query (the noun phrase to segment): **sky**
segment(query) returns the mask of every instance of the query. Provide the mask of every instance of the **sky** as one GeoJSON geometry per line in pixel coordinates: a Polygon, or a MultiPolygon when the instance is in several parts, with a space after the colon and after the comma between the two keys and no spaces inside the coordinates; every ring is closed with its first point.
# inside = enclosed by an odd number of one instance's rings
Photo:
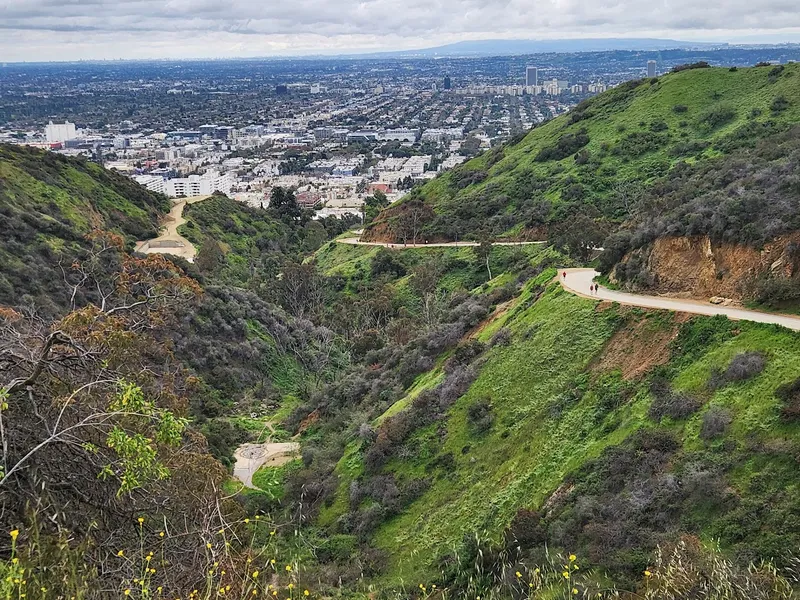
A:
{"type": "Polygon", "coordinates": [[[800,42],[800,11],[796,0],[717,0],[710,2],[687,0],[0,0],[0,62],[102,59],[214,58],[327,54],[422,48],[466,40],[487,39],[549,39],[615,37],[656,37],[691,41],[770,42],[800,42]]]}

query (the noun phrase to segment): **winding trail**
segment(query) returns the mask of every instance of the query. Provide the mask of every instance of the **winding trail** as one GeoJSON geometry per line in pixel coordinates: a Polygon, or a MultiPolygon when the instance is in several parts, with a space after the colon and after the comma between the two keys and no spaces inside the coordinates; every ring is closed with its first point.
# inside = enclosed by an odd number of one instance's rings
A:
{"type": "Polygon", "coordinates": [[[186,222],[183,216],[183,211],[186,205],[205,200],[211,196],[199,196],[180,200],[175,203],[165,219],[163,232],[156,238],[137,243],[135,250],[144,254],[159,253],[170,254],[184,258],[189,262],[193,262],[197,252],[193,244],[178,233],[178,228],[186,222]]]}
{"type": "Polygon", "coordinates": [[[565,289],[579,296],[615,302],[626,305],[690,313],[709,316],[724,315],[733,320],[745,320],[763,323],[777,324],[796,331],[800,331],[800,317],[789,316],[739,308],[730,307],[704,303],[700,301],[641,295],[615,291],[599,286],[597,292],[592,293],[589,288],[600,274],[592,269],[566,269],[566,278],[562,277],[563,270],[559,272],[559,280],[565,289]]]}
{"type": "MultiPolygon", "coordinates": [[[[414,244],[409,243],[365,242],[356,237],[335,239],[339,243],[351,245],[378,246],[393,249],[425,248],[448,247],[475,247],[481,244],[478,242],[465,242],[421,243],[414,244]]],[[[527,241],[523,242],[492,242],[492,246],[513,246],[536,245],[544,245],[549,242],[544,241],[527,241]]]]}

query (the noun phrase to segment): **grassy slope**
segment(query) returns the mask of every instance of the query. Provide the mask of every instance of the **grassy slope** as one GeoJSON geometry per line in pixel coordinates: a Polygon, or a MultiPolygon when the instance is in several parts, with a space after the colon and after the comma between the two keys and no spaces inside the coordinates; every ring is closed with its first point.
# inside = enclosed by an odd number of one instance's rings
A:
{"type": "MultiPolygon", "coordinates": [[[[414,582],[424,573],[435,578],[434,562],[468,534],[481,531],[497,541],[519,507],[540,508],[565,480],[602,455],[606,448],[618,445],[637,429],[657,427],[647,414],[652,399],[646,382],[633,382],[629,401],[612,410],[603,403],[604,389],[621,383],[618,371],[599,375],[587,369],[601,358],[612,334],[643,318],[650,332],[675,328],[671,314],[638,310],[620,312],[614,307],[599,312],[594,301],[576,298],[553,285],[538,302],[528,296],[532,281],[501,316],[478,334],[486,341],[503,325],[513,332],[511,346],[492,348],[477,380],[448,413],[445,438],[440,441],[435,425],[417,431],[406,446],[415,450],[412,458],[392,460],[384,469],[402,480],[427,476],[434,481],[428,492],[376,531],[374,542],[389,553],[392,563],[383,583],[414,582]],[[493,405],[494,425],[486,435],[476,436],[467,423],[467,408],[476,400],[488,397],[493,405]],[[451,452],[457,468],[445,470],[437,466],[436,458],[451,452]],[[577,389],[584,391],[577,400],[570,393],[577,389]]],[[[726,479],[741,501],[732,508],[683,507],[683,528],[710,539],[721,539],[726,548],[744,544],[764,556],[776,551],[774,539],[790,544],[800,539],[800,527],[789,519],[791,494],[800,484],[800,478],[787,454],[754,449],[798,438],[798,427],[778,422],[779,401],[773,395],[778,386],[800,376],[800,346],[797,334],[775,327],[744,323],[736,327],[699,317],[689,322],[701,324],[681,339],[666,370],[676,389],[702,398],[704,406],[686,421],[661,423],[683,442],[679,462],[700,456],[709,461],[726,461],[726,479]],[[768,354],[767,369],[754,379],[712,391],[706,386],[713,367],[724,369],[734,355],[743,350],[762,350],[768,354]],[[723,441],[705,442],[698,437],[703,414],[711,406],[727,406],[735,417],[729,434],[723,441]],[[764,511],[774,497],[778,519],[763,519],[765,532],[749,530],[741,524],[748,511],[764,511]],[[759,472],[773,473],[772,481],[765,483],[759,472]],[[721,327],[722,335],[706,335],[705,331],[721,327]]],[[[337,468],[342,483],[333,504],[322,511],[319,524],[331,525],[346,511],[349,482],[363,475],[362,448],[355,441],[349,445],[337,468]]],[[[432,371],[419,377],[407,395],[386,413],[401,411],[417,393],[442,381],[441,361],[432,371]]]]}
{"type": "Polygon", "coordinates": [[[627,180],[648,183],[661,176],[679,160],[700,160],[718,155],[719,151],[711,147],[690,156],[676,156],[672,150],[679,144],[694,140],[713,143],[723,138],[749,122],[797,123],[800,119],[800,103],[795,100],[800,94],[800,65],[787,65],[780,77],[771,79],[769,67],[730,70],[723,68],[697,69],[661,76],[655,85],[646,79],[632,90],[624,85],[586,102],[585,118],[571,124],[575,113],[562,116],[535,129],[519,144],[505,149],[503,159],[490,166],[494,153],[488,152],[422,187],[421,195],[441,215],[457,216],[467,203],[479,202],[479,198],[509,197],[499,202],[499,211],[517,209],[530,198],[547,200],[558,205],[567,186],[576,183],[585,187],[586,191],[583,201],[601,208],[616,182],[627,180]],[[589,164],[577,165],[572,152],[565,159],[538,162],[534,159],[542,149],[554,145],[564,134],[575,134],[584,129],[591,140],[585,147],[591,158],[589,164]],[[668,136],[655,150],[636,156],[621,156],[614,151],[623,139],[638,131],[653,139],[658,135],[668,136]],[[700,122],[707,112],[718,107],[732,108],[736,113],[735,119],[710,130],[700,122]],[[487,171],[489,178],[459,191],[454,183],[464,172],[487,171]],[[770,109],[774,99],[781,95],[790,101],[788,109],[773,115],[770,109]],[[529,182],[545,184],[543,189],[531,188],[531,184],[519,184],[516,179],[528,175],[529,182]],[[666,122],[667,130],[653,133],[650,125],[655,122],[666,122]],[[687,107],[685,112],[675,112],[674,107],[680,105],[687,107]],[[751,116],[754,109],[761,113],[757,116],[751,116]]]}
{"type": "Polygon", "coordinates": [[[83,160],[70,159],[46,152],[18,146],[0,146],[0,211],[4,225],[4,235],[0,243],[0,303],[16,303],[25,293],[45,305],[59,304],[63,294],[57,289],[62,275],[56,269],[59,255],[63,253],[67,264],[87,245],[84,237],[93,227],[122,234],[132,249],[133,241],[156,235],[158,219],[168,207],[167,198],[150,193],[130,179],[83,160]]]}

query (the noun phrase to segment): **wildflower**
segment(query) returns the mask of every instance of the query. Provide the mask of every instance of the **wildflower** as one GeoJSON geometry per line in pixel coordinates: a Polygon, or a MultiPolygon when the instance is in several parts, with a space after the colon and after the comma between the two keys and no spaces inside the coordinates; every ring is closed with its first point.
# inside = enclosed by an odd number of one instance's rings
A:
{"type": "Polygon", "coordinates": [[[159,536],[163,538],[165,536],[165,532],[164,531],[160,531],[162,532],[159,532],[159,536]]]}
{"type": "Polygon", "coordinates": [[[218,533],[221,535],[225,534],[224,533],[224,529],[220,529],[218,533]]]}
{"type": "Polygon", "coordinates": [[[286,565],[285,569],[287,572],[291,572],[292,570],[292,569],[291,565],[286,565]]]}
{"type": "Polygon", "coordinates": [[[275,565],[275,559],[271,559],[270,561],[270,565],[275,565]]]}
{"type": "Polygon", "coordinates": [[[210,542],[206,544],[206,547],[209,549],[211,549],[212,545],[210,542]]]}
{"type": "Polygon", "coordinates": [[[17,529],[15,529],[10,531],[10,535],[12,539],[12,542],[16,540],[19,534],[19,530],[17,529]]]}
{"type": "Polygon", "coordinates": [[[307,597],[311,594],[310,593],[309,590],[304,590],[303,595],[307,597]]]}
{"type": "Polygon", "coordinates": [[[517,578],[521,578],[522,576],[522,574],[518,571],[515,573],[517,578]]]}
{"type": "Polygon", "coordinates": [[[260,518],[259,514],[258,516],[257,514],[255,517],[256,520],[259,520],[260,518]]]}
{"type": "Polygon", "coordinates": [[[576,559],[577,558],[576,555],[572,554],[569,557],[570,562],[574,562],[576,559]]]}
{"type": "Polygon", "coordinates": [[[252,594],[253,596],[257,595],[257,590],[255,589],[252,590],[252,594]]]}
{"type": "Polygon", "coordinates": [[[565,570],[562,574],[565,579],[569,579],[570,576],[568,572],[566,571],[565,570]]]}
{"type": "Polygon", "coordinates": [[[274,536],[276,533],[275,529],[274,531],[273,529],[270,533],[270,536],[274,536]]]}
{"type": "Polygon", "coordinates": [[[652,573],[648,570],[645,570],[644,573],[645,577],[651,577],[652,573]]]}
{"type": "Polygon", "coordinates": [[[578,592],[577,588],[573,588],[572,590],[572,594],[577,596],[578,592]]]}
{"type": "Polygon", "coordinates": [[[252,573],[252,578],[256,579],[258,576],[260,571],[256,570],[252,573]]]}
{"type": "Polygon", "coordinates": [[[129,589],[125,589],[124,591],[124,595],[127,596],[129,596],[131,592],[131,590],[129,589]]]}
{"type": "Polygon", "coordinates": [[[137,520],[140,525],[144,523],[144,519],[143,517],[139,517],[137,520]]]}
{"type": "Polygon", "coordinates": [[[287,586],[289,590],[292,590],[294,588],[294,584],[293,583],[289,583],[288,586],[287,586]]]}
{"type": "Polygon", "coordinates": [[[161,594],[163,590],[162,586],[158,586],[156,590],[159,594],[161,594]]]}

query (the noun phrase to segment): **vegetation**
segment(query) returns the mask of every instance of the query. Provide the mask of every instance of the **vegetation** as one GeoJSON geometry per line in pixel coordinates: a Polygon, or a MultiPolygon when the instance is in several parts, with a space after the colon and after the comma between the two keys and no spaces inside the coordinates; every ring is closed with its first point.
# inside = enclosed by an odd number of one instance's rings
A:
{"type": "MultiPolygon", "coordinates": [[[[604,94],[583,102],[569,113],[532,130],[522,141],[485,153],[413,192],[407,201],[384,211],[365,235],[380,238],[395,237],[391,224],[403,218],[411,203],[421,201],[434,210],[425,217],[420,235],[432,239],[478,239],[482,236],[553,239],[561,224],[571,223],[577,215],[586,218],[580,227],[584,238],[608,235],[631,217],[651,230],[654,213],[660,228],[654,235],[670,235],[680,214],[694,217],[690,230],[701,232],[712,227],[734,238],[752,219],[719,221],[712,218],[714,212],[731,210],[721,196],[735,185],[729,178],[713,176],[719,170],[739,173],[734,169],[749,164],[747,194],[789,194],[793,183],[782,184],[781,169],[794,169],[784,158],[791,156],[797,135],[786,131],[800,119],[800,107],[786,99],[798,96],[798,65],[787,65],[779,71],[758,68],[727,70],[700,63],[679,68],[655,80],[629,81],[604,94]],[[682,193],[666,193],[669,202],[664,206],[665,189],[682,184],[682,193]]],[[[761,239],[775,234],[767,224],[776,222],[774,216],[759,215],[753,232],[745,231],[744,242],[758,244],[761,239]]],[[[779,201],[775,210],[785,217],[779,227],[791,227],[797,206],[779,201]]],[[[749,199],[726,201],[748,207],[749,199]]],[[[643,240],[639,232],[633,235],[634,247],[643,240]]],[[[582,251],[568,248],[577,257],[582,251]]],[[[758,201],[760,207],[775,205],[758,201]]]]}

